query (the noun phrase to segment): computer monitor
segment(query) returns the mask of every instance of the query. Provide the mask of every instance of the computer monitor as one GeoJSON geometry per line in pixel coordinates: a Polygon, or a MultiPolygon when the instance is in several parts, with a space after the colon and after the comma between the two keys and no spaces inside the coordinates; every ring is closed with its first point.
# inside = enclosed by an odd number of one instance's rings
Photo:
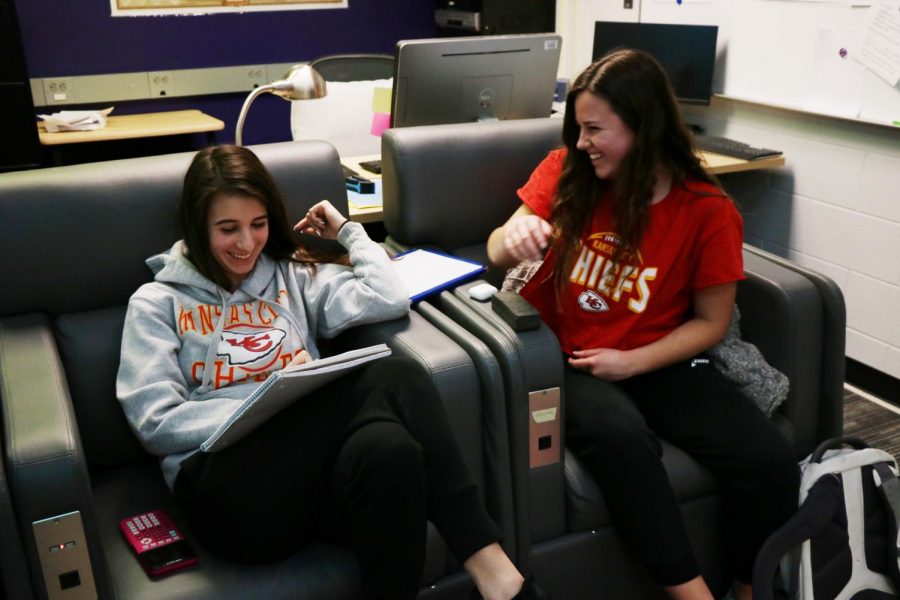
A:
{"type": "Polygon", "coordinates": [[[561,36],[554,34],[528,34],[520,35],[403,40],[397,43],[395,51],[395,74],[393,84],[391,127],[397,127],[495,120],[547,117],[551,112],[561,46],[561,36]]]}
{"type": "Polygon", "coordinates": [[[709,104],[712,93],[712,85],[716,53],[717,26],[697,25],[607,22],[599,21],[595,23],[593,59],[598,59],[612,49],[624,47],[643,50],[654,56],[666,71],[679,101],[692,104],[709,104]]]}

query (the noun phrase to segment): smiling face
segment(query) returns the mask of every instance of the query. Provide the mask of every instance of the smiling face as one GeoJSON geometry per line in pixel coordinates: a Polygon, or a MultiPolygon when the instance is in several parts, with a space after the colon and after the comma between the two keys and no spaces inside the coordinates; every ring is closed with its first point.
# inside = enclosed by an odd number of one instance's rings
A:
{"type": "Polygon", "coordinates": [[[208,230],[210,251],[217,263],[221,266],[232,285],[232,291],[236,289],[244,278],[251,272],[268,239],[268,215],[264,204],[255,196],[226,194],[220,193],[215,196],[210,206],[208,217],[208,230]]]}
{"type": "Polygon", "coordinates": [[[579,130],[576,147],[589,155],[597,177],[603,179],[613,179],[634,144],[635,134],[612,109],[608,102],[601,97],[589,91],[584,91],[575,98],[575,120],[579,130]]]}

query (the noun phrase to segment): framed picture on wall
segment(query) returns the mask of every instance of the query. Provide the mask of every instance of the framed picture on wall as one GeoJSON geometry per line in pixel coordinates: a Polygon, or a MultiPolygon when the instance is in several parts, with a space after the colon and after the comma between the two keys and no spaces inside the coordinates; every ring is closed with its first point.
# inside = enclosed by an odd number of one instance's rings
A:
{"type": "Polygon", "coordinates": [[[153,16],[171,14],[207,14],[235,12],[299,10],[331,8],[346,8],[349,0],[111,0],[112,16],[153,16]]]}

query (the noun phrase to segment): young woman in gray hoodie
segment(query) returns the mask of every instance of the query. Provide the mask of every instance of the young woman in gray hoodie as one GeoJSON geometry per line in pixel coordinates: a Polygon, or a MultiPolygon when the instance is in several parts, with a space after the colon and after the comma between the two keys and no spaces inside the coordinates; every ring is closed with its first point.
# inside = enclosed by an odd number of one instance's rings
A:
{"type": "Polygon", "coordinates": [[[402,359],[383,358],[364,370],[350,373],[304,397],[225,450],[207,454],[198,448],[269,374],[287,366],[320,358],[315,339],[332,337],[351,326],[401,317],[409,311],[408,294],[381,247],[369,239],[360,224],[347,221],[327,200],[315,205],[295,228],[337,242],[349,253],[339,265],[337,256],[303,247],[289,225],[281,197],[269,173],[251,151],[238,146],[218,146],[199,151],[188,170],[178,211],[184,239],[147,261],[156,278],[138,289],[128,304],[116,391],[131,426],[147,451],[160,457],[165,480],[186,509],[200,539],[211,550],[239,562],[274,561],[285,557],[313,540],[349,541],[355,551],[366,598],[415,598],[424,562],[427,519],[434,523],[485,599],[548,598],[530,578],[526,582],[497,543],[499,532],[479,500],[475,484],[464,465],[432,382],[418,368],[402,359]]]}

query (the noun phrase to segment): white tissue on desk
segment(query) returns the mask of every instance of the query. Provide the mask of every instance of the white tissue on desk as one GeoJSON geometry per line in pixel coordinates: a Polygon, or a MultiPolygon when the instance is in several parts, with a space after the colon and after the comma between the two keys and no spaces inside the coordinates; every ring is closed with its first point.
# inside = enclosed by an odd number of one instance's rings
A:
{"type": "Polygon", "coordinates": [[[74,111],[62,111],[47,115],[41,114],[37,116],[43,120],[47,132],[74,131],[85,131],[101,129],[106,126],[106,117],[112,112],[113,107],[100,110],[74,111]]]}

